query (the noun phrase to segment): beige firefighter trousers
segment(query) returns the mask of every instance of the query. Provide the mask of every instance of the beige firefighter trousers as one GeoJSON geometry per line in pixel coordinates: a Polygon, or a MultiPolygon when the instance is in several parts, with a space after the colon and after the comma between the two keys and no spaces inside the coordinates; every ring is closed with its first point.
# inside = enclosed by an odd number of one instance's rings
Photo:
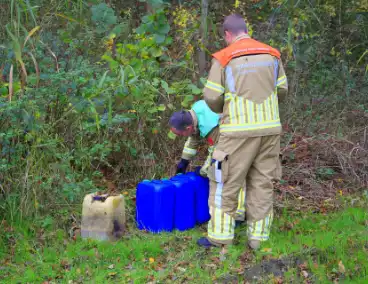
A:
{"type": "MultiPolygon", "coordinates": [[[[239,190],[238,199],[238,204],[234,219],[238,221],[243,221],[245,220],[246,200],[246,196],[245,185],[239,190]]],[[[208,177],[208,169],[211,163],[213,152],[215,148],[214,146],[210,146],[208,150],[208,155],[204,164],[201,168],[200,173],[203,177],[208,177]]]]}
{"type": "Polygon", "coordinates": [[[213,243],[218,245],[223,244],[231,244],[234,237],[234,231],[237,208],[239,204],[239,193],[246,183],[245,191],[246,201],[247,231],[249,240],[258,240],[263,241],[268,240],[273,217],[273,181],[280,179],[281,171],[281,167],[279,159],[280,147],[280,135],[274,135],[259,137],[240,138],[236,139],[221,135],[217,145],[213,153],[211,165],[208,170],[208,176],[210,180],[210,194],[209,203],[211,218],[208,224],[208,239],[213,243]]]}

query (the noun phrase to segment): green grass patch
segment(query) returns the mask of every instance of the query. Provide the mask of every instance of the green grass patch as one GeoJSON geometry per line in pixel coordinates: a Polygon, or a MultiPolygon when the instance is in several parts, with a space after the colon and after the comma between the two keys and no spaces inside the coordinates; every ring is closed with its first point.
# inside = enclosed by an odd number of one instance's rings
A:
{"type": "MultiPolygon", "coordinates": [[[[246,251],[245,227],[238,229],[237,244],[229,247],[225,252],[218,248],[207,250],[197,247],[196,240],[206,232],[204,226],[188,231],[169,234],[154,235],[134,230],[120,241],[113,243],[77,239],[72,241],[63,230],[44,230],[24,223],[14,224],[5,228],[0,238],[0,279],[2,283],[41,283],[49,280],[55,283],[91,283],[104,283],[108,282],[119,283],[145,283],[149,282],[164,283],[175,281],[186,281],[192,283],[210,283],[229,276],[241,279],[246,267],[251,267],[269,260],[294,256],[300,260],[302,264],[291,268],[284,276],[286,282],[306,277],[315,283],[324,283],[338,279],[353,283],[366,283],[368,260],[368,214],[366,208],[357,207],[330,214],[295,213],[291,215],[284,213],[275,218],[271,239],[264,243],[260,251],[253,255],[246,251]]],[[[274,281],[264,274],[265,279],[260,282],[274,281]]]]}

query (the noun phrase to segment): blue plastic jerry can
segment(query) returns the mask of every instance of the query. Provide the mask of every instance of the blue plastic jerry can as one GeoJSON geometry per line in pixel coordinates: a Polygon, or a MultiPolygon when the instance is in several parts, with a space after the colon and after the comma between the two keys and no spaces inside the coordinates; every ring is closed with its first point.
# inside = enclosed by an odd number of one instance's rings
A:
{"type": "Polygon", "coordinates": [[[189,178],[194,182],[195,186],[195,198],[196,218],[196,222],[199,224],[205,223],[205,222],[209,221],[211,217],[209,211],[209,207],[208,203],[209,197],[209,179],[204,177],[200,176],[193,172],[188,172],[188,173],[184,175],[189,178]]]}
{"type": "Polygon", "coordinates": [[[188,230],[194,228],[196,223],[195,216],[195,188],[192,180],[184,176],[173,176],[170,180],[176,187],[175,191],[174,214],[174,225],[177,230],[182,231],[188,230]]]}
{"type": "Polygon", "coordinates": [[[163,231],[171,232],[174,228],[174,209],[175,193],[176,187],[171,183],[158,180],[145,180],[137,185],[136,196],[136,220],[138,229],[143,230],[147,230],[154,233],[159,233],[163,231]]]}

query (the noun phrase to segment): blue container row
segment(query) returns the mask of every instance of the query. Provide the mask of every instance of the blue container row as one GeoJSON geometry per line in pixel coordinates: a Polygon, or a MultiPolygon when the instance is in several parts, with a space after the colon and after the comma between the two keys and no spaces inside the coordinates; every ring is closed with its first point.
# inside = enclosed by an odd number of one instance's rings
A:
{"type": "Polygon", "coordinates": [[[210,218],[208,203],[209,193],[209,183],[208,179],[200,176],[192,172],[185,174],[179,174],[169,179],[155,180],[145,180],[137,185],[136,198],[136,219],[137,225],[140,230],[147,230],[154,233],[158,233],[164,231],[172,232],[175,228],[180,231],[184,231],[193,228],[197,224],[207,222],[210,218]]]}

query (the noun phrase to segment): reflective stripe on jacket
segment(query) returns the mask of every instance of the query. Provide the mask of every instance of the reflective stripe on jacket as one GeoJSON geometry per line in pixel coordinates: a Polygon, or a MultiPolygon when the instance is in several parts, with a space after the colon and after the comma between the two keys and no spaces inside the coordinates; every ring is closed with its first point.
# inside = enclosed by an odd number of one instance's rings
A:
{"type": "MultiPolygon", "coordinates": [[[[197,127],[198,123],[198,119],[194,111],[190,110],[191,116],[192,114],[194,124],[196,128],[194,134],[188,137],[185,143],[182,154],[182,158],[187,160],[191,160],[196,156],[198,147],[200,143],[201,140],[206,139],[208,145],[210,146],[208,150],[209,154],[207,155],[211,157],[213,149],[210,147],[217,143],[219,136],[219,128],[218,124],[214,127],[212,129],[206,136],[207,137],[202,137],[201,138],[199,129],[197,127]]],[[[205,163],[203,167],[207,168],[207,163],[205,163]]],[[[205,119],[205,117],[204,117],[200,119],[205,119]]]]}
{"type": "Polygon", "coordinates": [[[271,54],[250,54],[251,47],[250,43],[244,44],[248,39],[251,43],[256,41],[250,39],[249,35],[245,35],[238,38],[234,43],[230,45],[231,49],[224,49],[224,55],[220,57],[221,51],[215,55],[221,62],[215,58],[213,60],[207,83],[204,90],[204,98],[210,108],[217,113],[224,113],[220,123],[220,132],[225,135],[241,137],[253,137],[280,134],[281,130],[278,101],[278,89],[282,89],[287,90],[287,79],[281,61],[277,56],[276,51],[270,47],[271,54]],[[246,55],[232,58],[229,60],[222,59],[230,54],[240,54],[236,52],[237,46],[243,50],[245,45],[250,47],[246,55]],[[226,66],[222,65],[227,62],[226,66]]]}

